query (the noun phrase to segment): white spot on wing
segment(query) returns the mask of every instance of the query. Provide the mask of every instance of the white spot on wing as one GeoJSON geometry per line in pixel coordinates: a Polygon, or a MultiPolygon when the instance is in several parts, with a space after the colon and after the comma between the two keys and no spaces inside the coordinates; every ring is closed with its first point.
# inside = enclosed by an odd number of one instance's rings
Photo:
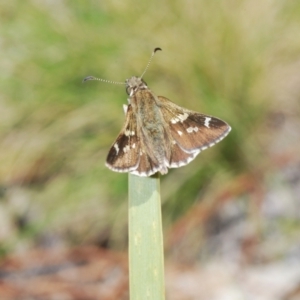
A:
{"type": "Polygon", "coordinates": [[[188,118],[188,113],[183,113],[185,114],[179,114],[178,117],[180,120],[182,122],[188,118]]]}
{"type": "Polygon", "coordinates": [[[181,136],[182,135],[182,131],[179,131],[178,129],[177,133],[181,136]]]}
{"type": "Polygon", "coordinates": [[[124,153],[125,153],[130,150],[130,146],[128,145],[123,148],[124,153]]]}
{"type": "Polygon", "coordinates": [[[209,124],[211,119],[213,118],[210,117],[206,117],[205,120],[204,125],[208,128],[210,128],[209,124]]]}
{"type": "Polygon", "coordinates": [[[124,131],[126,132],[124,132],[126,136],[131,136],[135,135],[135,132],[134,131],[126,130],[124,131]]]}
{"type": "Polygon", "coordinates": [[[177,122],[182,122],[188,118],[188,113],[182,113],[184,114],[180,114],[175,117],[171,119],[171,123],[174,124],[179,123],[177,122]]]}
{"type": "Polygon", "coordinates": [[[114,144],[114,148],[115,148],[117,155],[119,152],[119,148],[118,144],[114,144]]]}
{"type": "Polygon", "coordinates": [[[198,131],[198,127],[194,126],[196,127],[190,127],[185,130],[189,133],[192,133],[193,131],[196,132],[198,131]]]}

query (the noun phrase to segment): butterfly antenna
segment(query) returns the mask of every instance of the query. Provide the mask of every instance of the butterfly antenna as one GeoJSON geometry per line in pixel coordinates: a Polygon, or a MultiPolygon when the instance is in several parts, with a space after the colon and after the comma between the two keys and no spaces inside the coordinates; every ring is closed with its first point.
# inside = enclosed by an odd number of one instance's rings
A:
{"type": "Polygon", "coordinates": [[[84,82],[92,80],[96,80],[101,81],[107,83],[114,84],[125,85],[125,82],[119,82],[103,79],[92,76],[88,76],[84,78],[83,81],[84,82]]]}
{"type": "Polygon", "coordinates": [[[144,78],[143,77],[147,70],[151,62],[154,55],[157,51],[162,51],[162,49],[158,47],[154,49],[149,60],[147,65],[144,71],[140,77],[140,78],[144,78]]]}

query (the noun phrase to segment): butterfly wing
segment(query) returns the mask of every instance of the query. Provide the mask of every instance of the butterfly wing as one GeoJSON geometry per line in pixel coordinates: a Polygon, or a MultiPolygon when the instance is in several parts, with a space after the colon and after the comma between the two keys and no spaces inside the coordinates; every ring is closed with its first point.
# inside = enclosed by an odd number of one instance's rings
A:
{"type": "Polygon", "coordinates": [[[212,146],[221,141],[231,130],[230,126],[225,122],[217,118],[185,109],[175,104],[166,98],[159,95],[157,104],[160,106],[163,117],[169,128],[172,137],[179,146],[184,152],[197,155],[200,151],[212,146]]]}
{"type": "Polygon", "coordinates": [[[130,172],[134,170],[138,167],[140,159],[140,146],[139,139],[137,131],[137,123],[135,114],[133,113],[132,106],[128,105],[126,114],[126,118],[125,123],[121,131],[116,140],[111,147],[108,154],[106,162],[107,167],[114,171],[121,172],[130,172]]]}
{"type": "Polygon", "coordinates": [[[150,158],[146,151],[141,150],[139,154],[140,156],[139,164],[135,170],[131,171],[131,173],[140,176],[150,176],[154,174],[160,170],[160,169],[159,165],[150,158]]]}

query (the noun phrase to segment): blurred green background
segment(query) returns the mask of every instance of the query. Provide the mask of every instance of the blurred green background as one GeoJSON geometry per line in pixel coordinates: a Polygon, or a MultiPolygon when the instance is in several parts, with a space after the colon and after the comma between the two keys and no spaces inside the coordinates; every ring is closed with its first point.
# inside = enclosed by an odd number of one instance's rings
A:
{"type": "Polygon", "coordinates": [[[2,2],[0,10],[0,46],[1,50],[0,65],[0,163],[0,242],[2,254],[37,246],[94,244],[124,250],[127,244],[127,175],[111,172],[104,165],[109,148],[117,136],[124,120],[122,104],[127,103],[127,96],[123,86],[94,82],[81,83],[84,77],[91,75],[120,82],[134,75],[141,75],[154,48],[161,47],[163,51],[157,53],[144,78],[151,90],[184,107],[224,119],[232,126],[232,131],[226,139],[216,146],[202,153],[188,166],[170,171],[168,175],[162,177],[163,218],[166,231],[194,205],[219,190],[242,174],[260,174],[262,180],[269,180],[272,172],[272,155],[299,150],[300,42],[300,1],[288,1],[227,0],[221,1],[143,1],[18,1],[2,2]]]}

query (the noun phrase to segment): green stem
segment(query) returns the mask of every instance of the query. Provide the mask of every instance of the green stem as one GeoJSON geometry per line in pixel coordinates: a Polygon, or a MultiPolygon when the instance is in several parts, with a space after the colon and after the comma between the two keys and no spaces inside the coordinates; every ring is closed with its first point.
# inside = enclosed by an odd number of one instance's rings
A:
{"type": "Polygon", "coordinates": [[[163,244],[163,240],[161,216],[160,183],[159,175],[155,175],[151,177],[141,177],[129,174],[129,269],[130,291],[130,300],[165,300],[164,281],[164,267],[163,244]]]}

